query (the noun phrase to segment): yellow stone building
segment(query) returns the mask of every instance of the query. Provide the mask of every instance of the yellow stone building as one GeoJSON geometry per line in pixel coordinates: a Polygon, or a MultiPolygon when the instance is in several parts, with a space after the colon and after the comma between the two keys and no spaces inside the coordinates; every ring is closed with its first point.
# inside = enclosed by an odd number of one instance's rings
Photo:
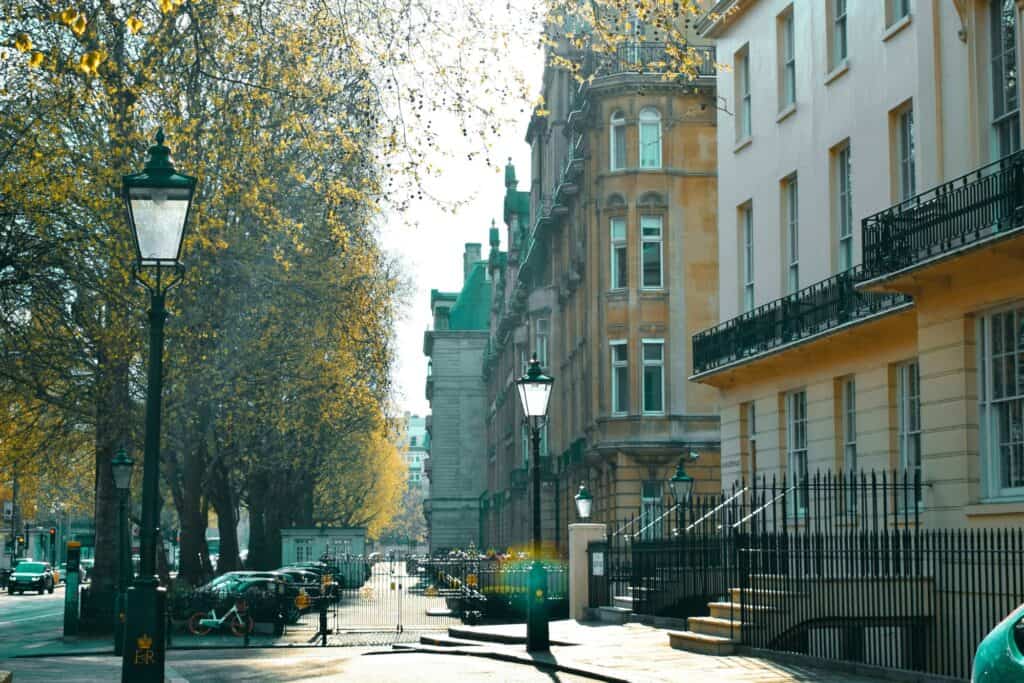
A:
{"type": "Polygon", "coordinates": [[[564,70],[548,67],[544,73],[543,93],[548,114],[532,118],[526,137],[532,148],[529,191],[518,191],[514,168],[507,168],[505,214],[508,252],[498,252],[498,231],[492,231],[491,275],[494,286],[490,346],[483,368],[489,391],[488,428],[488,493],[480,500],[485,545],[498,548],[524,546],[530,537],[529,445],[513,383],[534,351],[555,382],[543,444],[543,537],[554,550],[567,550],[567,525],[575,520],[574,494],[585,481],[595,498],[594,518],[613,526],[632,515],[642,515],[638,527],[658,518],[672,505],[666,485],[681,455],[697,452],[701,458],[689,468],[703,493],[719,490],[717,391],[685,381],[693,369],[689,351],[690,335],[714,322],[717,311],[716,159],[714,49],[700,48],[705,61],[696,79],[665,81],[652,65],[663,59],[664,45],[653,40],[627,43],[592,66],[594,77],[581,86],[564,70]]]}

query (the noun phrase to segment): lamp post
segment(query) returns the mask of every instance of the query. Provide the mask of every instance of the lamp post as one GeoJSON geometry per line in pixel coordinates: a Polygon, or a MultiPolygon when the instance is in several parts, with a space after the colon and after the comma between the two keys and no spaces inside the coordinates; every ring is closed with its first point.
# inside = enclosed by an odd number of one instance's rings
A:
{"type": "Polygon", "coordinates": [[[592,513],[593,497],[582,481],[581,483],[578,492],[574,498],[579,519],[583,521],[588,521],[592,513]]]}
{"type": "Polygon", "coordinates": [[[165,293],[179,281],[183,270],[180,257],[196,182],[195,178],[176,173],[162,130],[157,133],[154,145],[149,148],[147,162],[142,172],[122,177],[122,194],[136,250],[135,277],[150,292],[150,331],[142,494],[141,557],[140,572],[126,596],[127,615],[122,665],[122,681],[164,681],[164,641],[166,593],[156,576],[156,542],[158,535],[159,479],[163,333],[166,316],[165,293]]]}
{"type": "Polygon", "coordinates": [[[533,461],[532,481],[533,501],[533,532],[532,536],[533,556],[529,584],[530,592],[527,598],[527,651],[548,651],[550,645],[546,606],[547,574],[541,559],[541,538],[540,433],[542,421],[546,419],[548,404],[554,379],[542,373],[537,356],[533,353],[528,372],[516,381],[524,412],[524,419],[528,421],[531,430],[533,461]]]}
{"type": "Polygon", "coordinates": [[[113,476],[119,499],[118,531],[119,545],[119,577],[115,609],[115,636],[114,645],[115,655],[122,656],[126,619],[125,614],[125,593],[127,589],[130,570],[130,545],[128,525],[128,500],[134,464],[134,460],[127,455],[122,447],[111,462],[113,476]]]}
{"type": "MultiPolygon", "coordinates": [[[[680,456],[679,462],[676,469],[675,473],[669,481],[669,486],[673,496],[677,510],[677,520],[676,527],[677,533],[681,533],[681,522],[684,518],[684,509],[692,493],[694,482],[693,478],[686,473],[684,464],[687,456],[680,456]]],[[[697,460],[697,455],[691,452],[689,456],[690,460],[697,460]]]]}

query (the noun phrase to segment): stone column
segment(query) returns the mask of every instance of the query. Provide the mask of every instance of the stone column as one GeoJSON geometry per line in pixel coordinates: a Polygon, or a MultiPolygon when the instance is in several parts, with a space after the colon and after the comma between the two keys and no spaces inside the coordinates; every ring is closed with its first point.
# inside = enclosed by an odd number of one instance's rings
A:
{"type": "Polygon", "coordinates": [[[604,541],[607,535],[606,525],[601,523],[576,523],[569,525],[569,610],[570,618],[578,620],[582,619],[586,608],[590,607],[589,602],[589,566],[587,548],[590,541],[604,541]]]}

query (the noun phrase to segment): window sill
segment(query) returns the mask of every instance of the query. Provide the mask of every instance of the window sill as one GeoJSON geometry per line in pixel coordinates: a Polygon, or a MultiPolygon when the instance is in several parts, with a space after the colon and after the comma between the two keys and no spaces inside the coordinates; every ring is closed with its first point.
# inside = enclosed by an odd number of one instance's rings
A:
{"type": "Polygon", "coordinates": [[[1012,515],[1024,515],[1024,500],[1019,497],[1008,498],[1004,500],[988,500],[975,504],[965,506],[964,511],[967,518],[978,517],[1012,515]]]}
{"type": "Polygon", "coordinates": [[[850,64],[848,59],[844,59],[842,63],[835,67],[830,73],[826,75],[824,82],[825,85],[829,85],[834,81],[849,71],[850,64]]]}
{"type": "Polygon", "coordinates": [[[624,300],[628,298],[628,289],[624,288],[618,288],[616,289],[612,289],[607,291],[606,296],[608,300],[624,300]]]}
{"type": "Polygon", "coordinates": [[[752,144],[752,136],[748,136],[740,140],[736,143],[733,149],[733,153],[737,153],[744,149],[752,144]]]}
{"type": "Polygon", "coordinates": [[[898,20],[886,29],[882,36],[882,41],[885,43],[912,23],[912,14],[907,14],[907,15],[898,20]]]}
{"type": "Polygon", "coordinates": [[[796,101],[787,106],[779,112],[776,118],[776,123],[780,123],[789,117],[796,112],[797,108],[796,101]]]}
{"type": "Polygon", "coordinates": [[[668,292],[663,286],[658,288],[643,288],[639,290],[639,295],[642,297],[646,297],[657,298],[667,296],[668,292]]]}

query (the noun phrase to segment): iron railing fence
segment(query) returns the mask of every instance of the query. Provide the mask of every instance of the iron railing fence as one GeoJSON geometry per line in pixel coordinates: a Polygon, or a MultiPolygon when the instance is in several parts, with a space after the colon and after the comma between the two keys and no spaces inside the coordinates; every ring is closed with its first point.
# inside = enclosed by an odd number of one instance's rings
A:
{"type": "Polygon", "coordinates": [[[693,373],[700,374],[728,364],[772,351],[786,345],[828,332],[840,326],[865,319],[903,305],[912,303],[911,297],[897,293],[882,294],[858,291],[854,285],[865,278],[860,265],[765,304],[693,336],[693,373]]]}
{"type": "Polygon", "coordinates": [[[673,46],[664,42],[650,41],[630,41],[618,45],[612,54],[603,55],[596,59],[596,75],[600,76],[631,72],[640,73],[663,73],[668,72],[673,63],[684,63],[692,65],[696,76],[712,78],[716,75],[715,47],[711,46],[673,46]]]}
{"type": "Polygon", "coordinates": [[[886,275],[1019,227],[1024,223],[1024,152],[1016,152],[955,179],[930,189],[885,210],[863,219],[863,280],[886,275]]]}
{"type": "Polygon", "coordinates": [[[734,622],[742,624],[743,643],[756,647],[966,679],[970,677],[974,652],[986,634],[1024,601],[1024,531],[1018,529],[918,530],[910,527],[758,535],[742,538],[741,558],[746,583],[737,592],[740,606],[734,622]]]}
{"type": "MultiPolygon", "coordinates": [[[[612,604],[629,605],[636,614],[682,618],[706,614],[708,601],[727,600],[729,589],[743,584],[740,550],[762,538],[786,538],[787,534],[843,530],[915,529],[919,526],[921,483],[917,470],[855,473],[820,471],[797,480],[781,480],[769,475],[755,478],[751,483],[737,482],[721,494],[692,496],[685,505],[656,505],[649,501],[644,510],[615,524],[615,530],[604,543],[592,544],[588,551],[601,553],[601,576],[590,575],[590,605],[612,604]]],[[[784,572],[790,559],[783,544],[773,562],[784,572]]]]}

